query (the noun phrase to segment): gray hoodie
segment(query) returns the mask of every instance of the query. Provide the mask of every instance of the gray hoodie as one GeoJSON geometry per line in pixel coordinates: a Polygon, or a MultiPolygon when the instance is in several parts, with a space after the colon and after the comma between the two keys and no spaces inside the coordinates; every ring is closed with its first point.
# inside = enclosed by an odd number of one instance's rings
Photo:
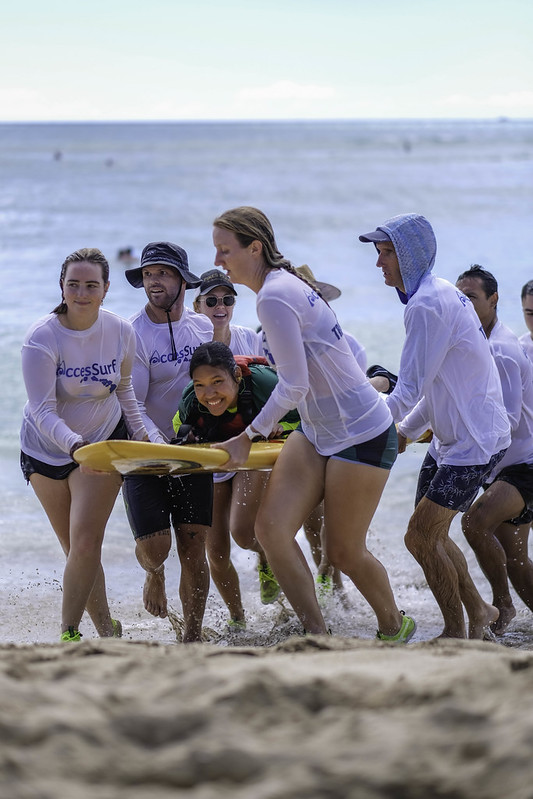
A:
{"type": "Polygon", "coordinates": [[[377,228],[387,234],[394,245],[406,293],[397,290],[404,305],[410,299],[417,290],[424,276],[432,270],[435,260],[437,246],[435,237],[432,227],[425,217],[414,213],[393,216],[377,228]]]}

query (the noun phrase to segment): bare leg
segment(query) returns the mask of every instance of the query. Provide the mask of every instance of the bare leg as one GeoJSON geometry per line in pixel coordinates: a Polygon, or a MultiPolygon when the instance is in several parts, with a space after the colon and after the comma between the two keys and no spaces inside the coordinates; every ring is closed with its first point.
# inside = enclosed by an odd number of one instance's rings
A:
{"type": "Polygon", "coordinates": [[[113,628],[105,588],[105,580],[100,558],[105,527],[122,482],[118,475],[94,475],[82,473],[80,469],[75,469],[66,480],[56,481],[34,473],[31,477],[31,484],[49,519],[67,558],[63,581],[62,631],[71,626],[78,630],[85,607],[89,613],[99,636],[113,636],[113,628]],[[94,502],[94,496],[98,496],[98,503],[94,502]]]}
{"type": "Polygon", "coordinates": [[[184,615],[184,632],[183,639],[184,643],[202,641],[202,625],[209,588],[209,570],[206,557],[206,539],[210,528],[193,524],[180,524],[176,529],[177,547],[181,565],[181,575],[179,591],[184,615]]]}
{"type": "Polygon", "coordinates": [[[348,576],[370,605],[376,614],[379,630],[386,635],[395,635],[401,627],[402,619],[394,598],[386,570],[383,566],[366,547],[366,538],[369,526],[378,504],[389,475],[388,470],[362,464],[347,462],[330,458],[326,465],[325,512],[326,549],[328,559],[348,576]]]}
{"type": "Polygon", "coordinates": [[[257,516],[256,535],[266,554],[269,563],[287,598],[306,630],[311,633],[327,633],[326,627],[316,597],[313,577],[306,560],[295,538],[298,531],[309,514],[321,500],[324,487],[326,458],[319,455],[303,434],[294,431],[286,441],[270,476],[257,516]],[[299,481],[293,480],[296,473],[299,481]]]}
{"type": "Polygon", "coordinates": [[[321,537],[321,532],[323,524],[323,503],[321,502],[308,516],[303,525],[303,530],[310,548],[313,560],[318,570],[318,573],[327,574],[327,571],[320,571],[323,553],[321,537]]]}
{"type": "Polygon", "coordinates": [[[405,542],[408,549],[422,567],[429,586],[438,604],[444,619],[444,628],[441,637],[466,638],[466,630],[462,604],[464,601],[474,636],[482,638],[484,629],[497,618],[497,610],[483,601],[469,575],[464,557],[458,548],[449,538],[448,532],[456,511],[438,505],[423,496],[410,519],[405,538],[405,542]]]}
{"type": "Polygon", "coordinates": [[[211,576],[218,590],[221,597],[228,609],[231,619],[239,621],[244,621],[244,611],[242,603],[239,579],[237,572],[231,560],[231,552],[230,523],[229,519],[232,496],[232,487],[233,480],[216,483],[214,484],[213,523],[207,535],[206,546],[211,576]]]}
{"type": "Polygon", "coordinates": [[[524,524],[516,527],[504,522],[496,531],[496,535],[502,544],[507,556],[507,568],[510,580],[518,595],[528,608],[533,611],[533,564],[528,554],[528,540],[530,524],[524,524]]]}
{"type": "Polygon", "coordinates": [[[328,559],[326,549],[326,535],[324,521],[324,506],[322,501],[311,513],[305,521],[303,525],[304,532],[310,547],[312,556],[317,568],[317,575],[320,577],[328,577],[332,579],[333,588],[341,593],[341,598],[345,598],[344,588],[340,569],[336,568],[328,559]]]}
{"type": "Polygon", "coordinates": [[[165,585],[165,562],[170,551],[171,541],[170,529],[164,529],[154,534],[136,539],[136,546],[135,553],[139,563],[146,573],[145,581],[143,589],[143,601],[145,609],[154,616],[163,618],[167,617],[167,599],[165,585]]]}
{"type": "MultiPolygon", "coordinates": [[[[483,572],[491,586],[493,595],[493,605],[499,609],[499,618],[491,625],[494,632],[501,634],[516,614],[509,588],[507,558],[506,552],[496,532],[505,520],[519,515],[524,507],[524,502],[518,490],[504,481],[495,481],[462,517],[462,528],[466,539],[472,548],[483,572]]],[[[503,525],[502,533],[505,537],[505,528],[509,525],[503,525]]],[[[512,538],[507,540],[512,544],[512,538]]]]}
{"type": "Polygon", "coordinates": [[[259,507],[264,490],[270,474],[259,471],[244,471],[237,473],[233,479],[233,489],[231,506],[230,525],[231,534],[236,543],[243,549],[253,551],[258,554],[259,563],[263,565],[267,563],[267,557],[255,534],[255,524],[259,507]]]}

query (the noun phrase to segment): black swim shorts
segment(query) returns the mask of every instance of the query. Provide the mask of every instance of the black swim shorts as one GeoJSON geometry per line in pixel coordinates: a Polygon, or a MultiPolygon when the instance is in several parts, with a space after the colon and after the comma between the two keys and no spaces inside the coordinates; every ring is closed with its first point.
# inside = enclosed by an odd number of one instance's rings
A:
{"type": "Polygon", "coordinates": [[[170,528],[171,521],[175,529],[178,524],[196,524],[210,527],[212,520],[213,490],[213,475],[208,473],[204,474],[169,476],[157,476],[147,475],[125,477],[122,490],[127,516],[135,539],[141,539],[170,528]]]}

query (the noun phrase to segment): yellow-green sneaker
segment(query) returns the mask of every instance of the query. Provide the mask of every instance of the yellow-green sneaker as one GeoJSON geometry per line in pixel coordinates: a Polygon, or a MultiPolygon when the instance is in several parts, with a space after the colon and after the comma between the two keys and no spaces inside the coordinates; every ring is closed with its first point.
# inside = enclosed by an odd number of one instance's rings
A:
{"type": "Polygon", "coordinates": [[[67,630],[63,632],[60,638],[60,641],[80,641],[82,637],[82,634],[72,626],[69,626],[67,630]]]}
{"type": "Polygon", "coordinates": [[[405,615],[404,611],[400,611],[402,618],[402,623],[399,631],[394,635],[387,635],[382,633],[378,630],[376,635],[376,639],[393,643],[407,643],[413,636],[416,630],[416,622],[409,616],[405,615]]]}
{"type": "Polygon", "coordinates": [[[260,596],[262,604],[271,604],[277,599],[281,591],[280,586],[275,577],[268,563],[263,564],[259,564],[258,568],[260,588],[260,596]]]}
{"type": "Polygon", "coordinates": [[[227,622],[227,626],[230,632],[241,632],[246,630],[246,618],[240,619],[234,619],[230,617],[227,622]]]}
{"type": "Polygon", "coordinates": [[[120,621],[119,620],[111,619],[112,624],[113,628],[113,632],[112,637],[119,638],[123,637],[122,636],[122,626],[120,621]]]}
{"type": "Polygon", "coordinates": [[[326,574],[318,574],[316,577],[316,592],[318,601],[320,605],[324,605],[332,595],[334,590],[333,579],[332,577],[326,574]]]}

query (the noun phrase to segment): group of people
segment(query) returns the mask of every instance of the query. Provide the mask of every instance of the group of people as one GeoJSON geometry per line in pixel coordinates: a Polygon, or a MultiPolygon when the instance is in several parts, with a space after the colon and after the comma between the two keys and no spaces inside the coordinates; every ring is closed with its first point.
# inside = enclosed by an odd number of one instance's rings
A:
{"type": "MultiPolygon", "coordinates": [[[[507,581],[533,610],[533,566],[527,556],[529,524],[533,515],[533,367],[517,338],[497,320],[495,278],[479,266],[460,275],[456,286],[432,275],[437,243],[429,221],[416,213],[396,216],[358,239],[375,245],[385,284],[396,289],[404,306],[405,340],[397,376],[380,366],[367,369],[364,348],[341,327],[329,302],[339,294],[328,284],[320,284],[307,266],[295,268],[279,251],[270,221],[260,210],[246,206],[228,210],[213,221],[214,267],[199,277],[189,269],[187,252],[172,242],[152,242],[143,249],[139,264],[124,273],[131,286],[145,289],[147,304],[128,322],[101,307],[109,285],[109,265],[98,249],[80,249],[65,260],[60,274],[61,304],[29,329],[22,348],[22,367],[28,395],[21,433],[21,464],[65,552],[61,640],[81,640],[80,623],[86,609],[100,636],[121,636],[121,624],[110,613],[100,557],[106,523],[122,482],[118,475],[92,473],[72,460],[74,451],[85,444],[116,437],[175,444],[205,441],[229,453],[224,473],[169,476],[126,476],[121,485],[127,516],[135,539],[137,560],[145,571],[144,606],[154,616],[166,617],[165,565],[174,528],[181,569],[179,592],[184,616],[183,642],[199,641],[211,577],[228,609],[230,629],[246,627],[238,574],[231,560],[231,540],[256,553],[262,603],[273,602],[283,591],[306,633],[328,634],[316,585],[342,588],[341,572],[351,580],[376,614],[378,639],[405,644],[417,630],[414,618],[398,608],[386,570],[366,546],[367,533],[398,453],[428,430],[432,439],[421,470],[405,544],[422,568],[444,618],[443,637],[483,638],[489,628],[501,634],[515,613],[507,581]],[[484,600],[471,578],[464,555],[448,534],[455,514],[462,513],[463,530],[493,590],[492,604],[484,600]],[[287,438],[271,473],[242,471],[253,441],[281,436],[287,438]],[[231,323],[239,283],[256,293],[260,333],[231,323]],[[304,528],[319,570],[316,580],[296,537],[304,528]],[[193,311],[185,306],[185,291],[197,288],[193,311]]],[[[533,332],[533,282],[523,292],[524,315],[533,332]]]]}

